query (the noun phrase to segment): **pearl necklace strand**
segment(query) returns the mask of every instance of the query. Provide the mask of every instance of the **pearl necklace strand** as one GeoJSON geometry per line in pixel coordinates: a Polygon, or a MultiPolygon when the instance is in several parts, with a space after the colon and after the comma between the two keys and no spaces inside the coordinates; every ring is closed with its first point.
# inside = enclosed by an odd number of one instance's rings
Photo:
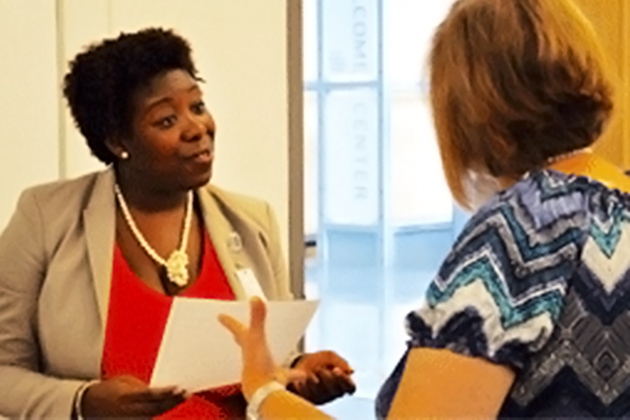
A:
{"type": "Polygon", "coordinates": [[[115,194],[126,222],[140,246],[154,261],[166,268],[167,274],[169,281],[180,287],[184,286],[188,283],[189,275],[187,268],[189,261],[186,251],[192,218],[192,212],[193,196],[191,191],[188,196],[183,230],[179,249],[174,250],[166,260],[159,256],[155,250],[150,246],[138,228],[133,219],[118,184],[115,184],[115,194]]]}
{"type": "MultiPolygon", "coordinates": [[[[583,153],[592,153],[592,148],[588,147],[580,149],[574,150],[570,152],[558,155],[548,158],[546,162],[545,167],[549,167],[559,162],[583,153]]],[[[528,171],[521,176],[522,180],[529,178],[532,172],[528,171]]]]}
{"type": "Polygon", "coordinates": [[[547,160],[547,166],[550,166],[558,162],[575,156],[584,153],[591,153],[592,149],[589,147],[585,148],[579,149],[573,151],[555,156],[552,157],[547,160]]]}

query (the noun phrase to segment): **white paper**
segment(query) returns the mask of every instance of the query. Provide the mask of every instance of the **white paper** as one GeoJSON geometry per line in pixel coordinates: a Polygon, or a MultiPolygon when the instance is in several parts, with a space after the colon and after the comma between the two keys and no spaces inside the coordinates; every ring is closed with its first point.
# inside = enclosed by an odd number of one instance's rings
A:
{"type": "MultiPolygon", "coordinates": [[[[175,298],[168,319],[152,376],[151,386],[179,386],[190,392],[195,392],[241,382],[242,365],[241,352],[232,335],[218,320],[218,315],[222,313],[233,316],[245,325],[249,325],[250,304],[246,301],[227,301],[186,298],[175,298]]],[[[317,307],[317,301],[297,301],[266,302],[267,309],[266,328],[267,340],[274,359],[281,364],[296,347],[317,307]]]]}

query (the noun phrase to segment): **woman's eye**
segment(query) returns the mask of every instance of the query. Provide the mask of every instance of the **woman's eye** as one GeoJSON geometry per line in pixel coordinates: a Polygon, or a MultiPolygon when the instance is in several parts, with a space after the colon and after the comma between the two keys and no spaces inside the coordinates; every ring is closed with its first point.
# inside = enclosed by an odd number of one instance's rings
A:
{"type": "Polygon", "coordinates": [[[197,113],[198,114],[205,112],[206,108],[205,103],[202,101],[193,104],[192,108],[193,112],[197,113]]]}
{"type": "Polygon", "coordinates": [[[176,117],[173,115],[161,119],[157,121],[156,126],[160,128],[165,129],[173,127],[176,121],[176,117]]]}

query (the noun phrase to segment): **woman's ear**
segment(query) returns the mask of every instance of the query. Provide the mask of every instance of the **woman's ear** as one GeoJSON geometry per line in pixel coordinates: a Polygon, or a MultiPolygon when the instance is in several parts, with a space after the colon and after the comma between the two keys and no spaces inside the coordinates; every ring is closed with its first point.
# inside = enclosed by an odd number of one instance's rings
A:
{"type": "Polygon", "coordinates": [[[125,160],[129,158],[129,154],[122,142],[118,139],[114,139],[108,138],[105,142],[106,147],[116,156],[121,160],[125,160]]]}

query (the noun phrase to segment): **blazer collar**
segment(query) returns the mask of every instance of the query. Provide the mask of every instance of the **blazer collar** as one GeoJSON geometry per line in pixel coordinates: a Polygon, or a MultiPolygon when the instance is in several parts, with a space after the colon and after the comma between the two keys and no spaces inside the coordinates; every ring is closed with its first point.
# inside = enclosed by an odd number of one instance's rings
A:
{"type": "MultiPolygon", "coordinates": [[[[114,169],[111,167],[97,175],[93,188],[83,215],[88,256],[99,313],[103,328],[107,323],[107,318],[111,285],[113,254],[115,239],[116,217],[116,205],[114,192],[115,176],[114,169]]],[[[206,186],[196,191],[201,207],[205,226],[209,234],[219,260],[237,300],[247,300],[247,295],[237,274],[237,270],[249,266],[243,254],[242,245],[238,243],[241,239],[235,232],[228,218],[229,211],[222,207],[206,186]]]]}
{"type": "Polygon", "coordinates": [[[247,267],[247,262],[244,257],[240,236],[235,232],[233,224],[229,220],[231,214],[225,207],[221,205],[206,186],[197,190],[197,194],[201,207],[205,226],[210,236],[218,258],[237,300],[243,300],[247,299],[247,295],[239,278],[237,272],[238,269],[247,267]]]}
{"type": "Polygon", "coordinates": [[[114,171],[112,167],[98,173],[87,205],[83,213],[83,217],[88,255],[98,308],[103,328],[107,323],[107,319],[111,282],[114,244],[115,240],[115,222],[116,209],[114,192],[115,176],[114,171]]]}

